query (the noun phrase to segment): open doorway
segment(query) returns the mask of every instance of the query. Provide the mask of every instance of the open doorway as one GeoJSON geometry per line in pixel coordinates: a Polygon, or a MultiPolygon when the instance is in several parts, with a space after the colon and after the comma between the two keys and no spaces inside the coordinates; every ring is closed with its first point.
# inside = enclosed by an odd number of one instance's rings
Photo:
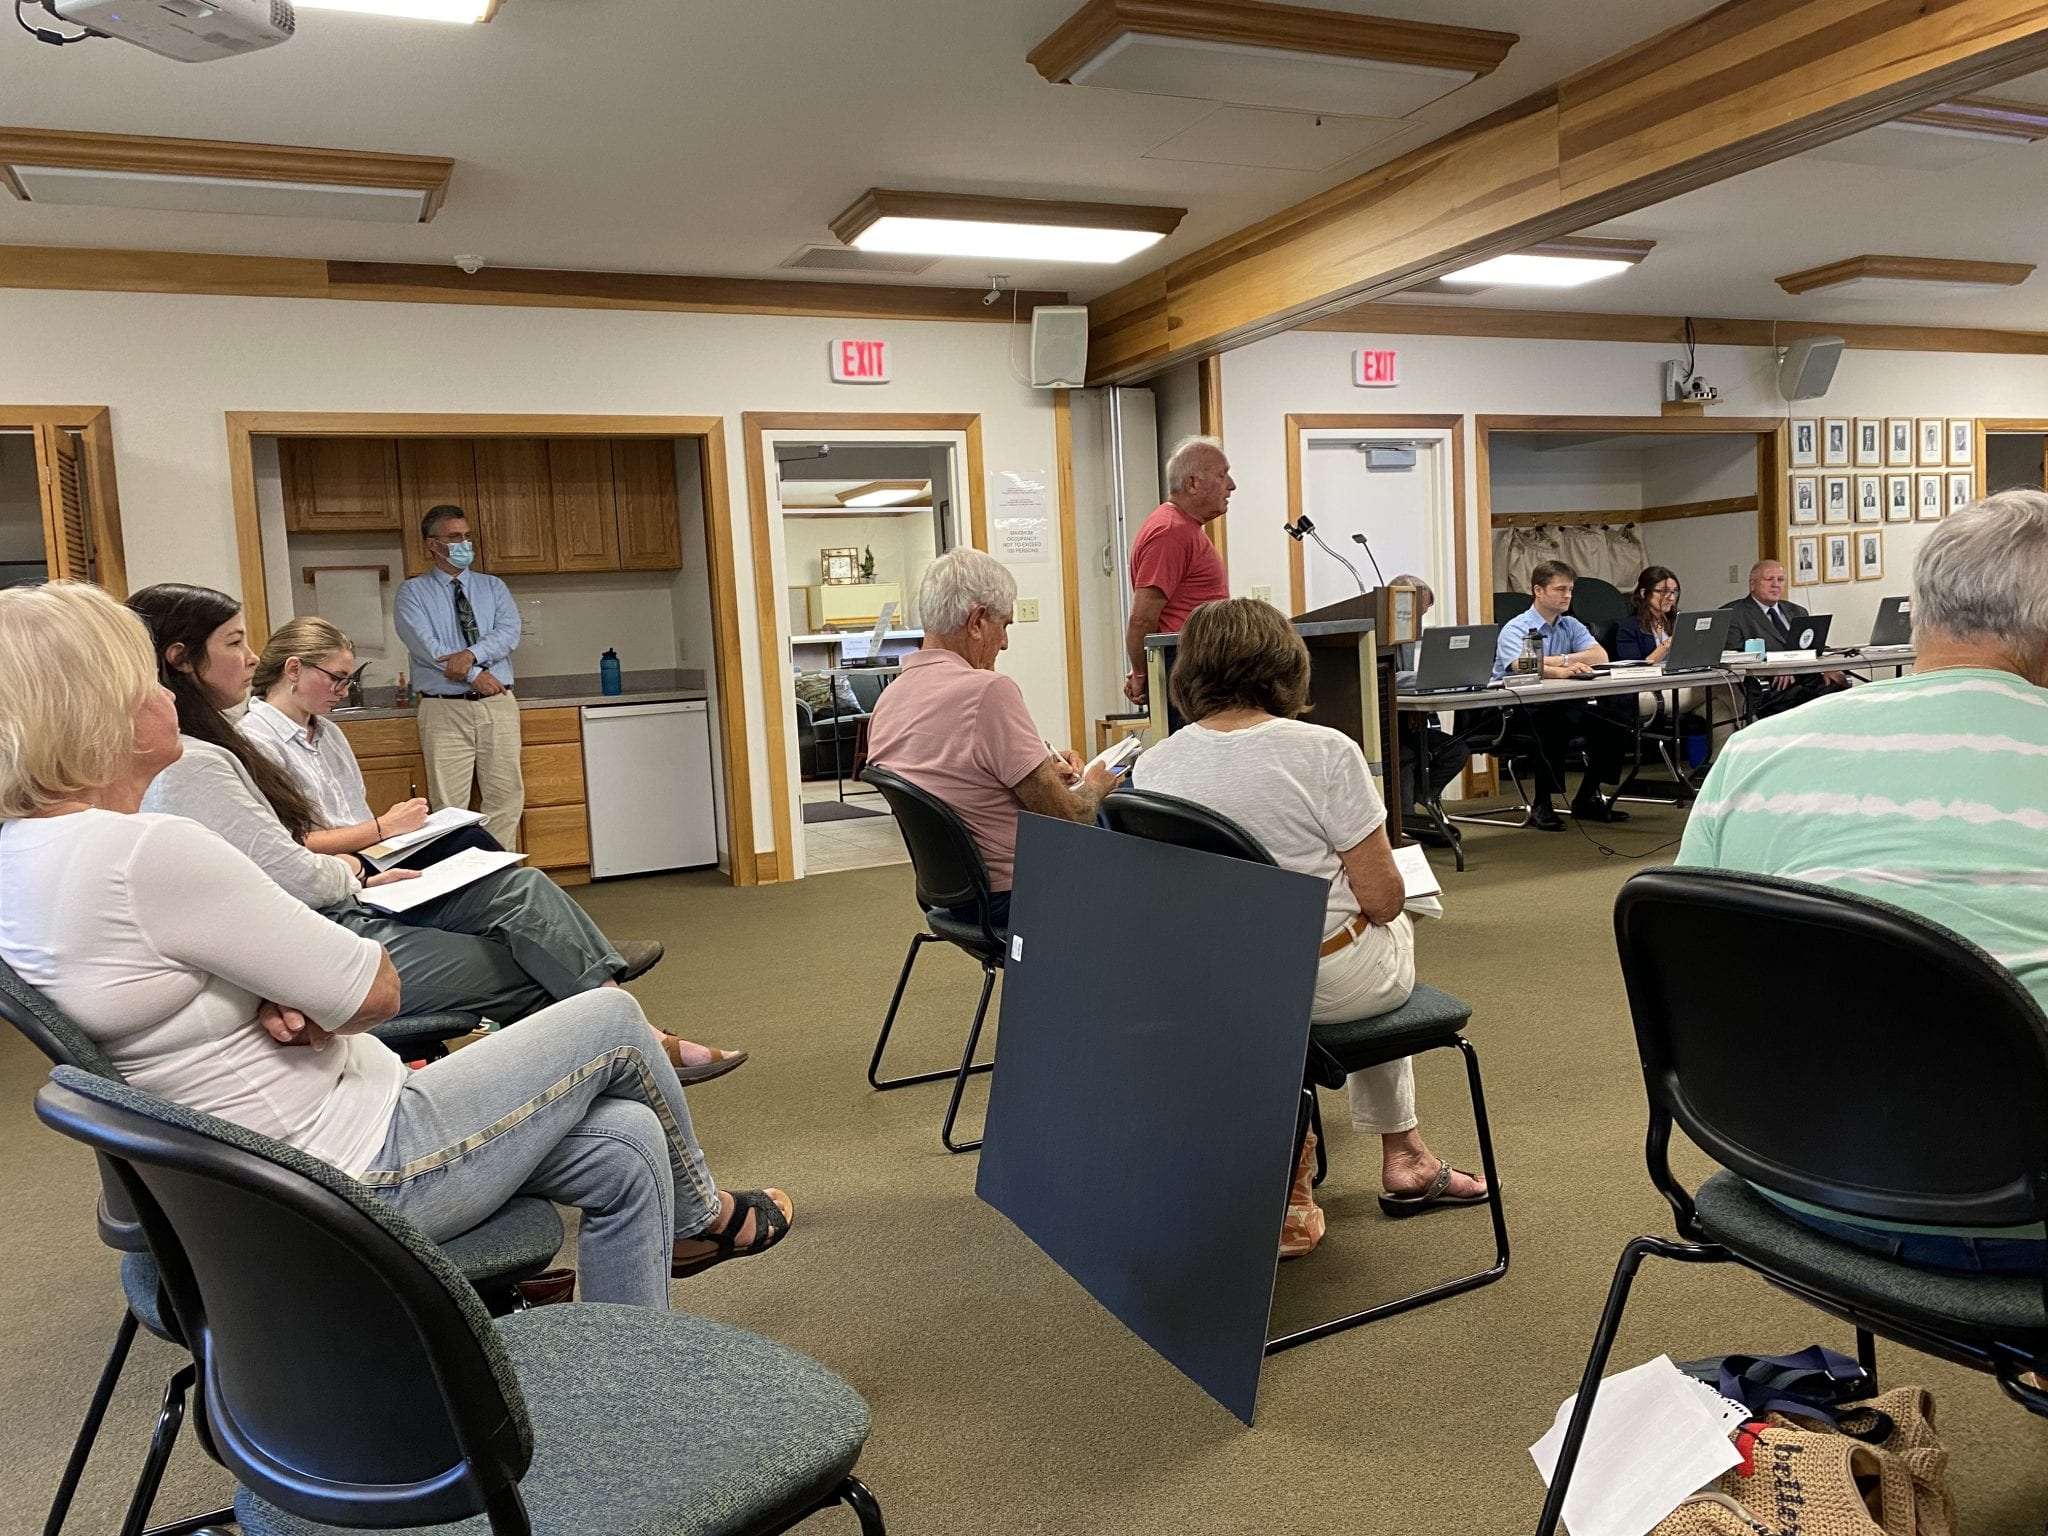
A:
{"type": "Polygon", "coordinates": [[[93,581],[120,597],[128,595],[115,485],[109,412],[97,407],[0,407],[0,587],[58,579],[93,581]]]}
{"type": "Polygon", "coordinates": [[[777,440],[772,446],[788,630],[787,669],[792,681],[797,790],[805,873],[818,874],[904,862],[908,855],[884,800],[857,777],[865,761],[868,720],[904,656],[918,648],[924,636],[917,589],[932,560],[965,540],[956,511],[959,476],[952,443],[828,437],[813,441],[777,440]]]}

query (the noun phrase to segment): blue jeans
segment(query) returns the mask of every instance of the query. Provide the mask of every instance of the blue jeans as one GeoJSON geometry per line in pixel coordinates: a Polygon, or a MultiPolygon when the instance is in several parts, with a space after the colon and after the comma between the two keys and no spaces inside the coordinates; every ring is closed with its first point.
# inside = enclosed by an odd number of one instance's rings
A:
{"type": "Polygon", "coordinates": [[[517,1194],[546,1198],[582,1211],[579,1262],[582,1299],[667,1308],[673,1240],[702,1233],[719,1215],[718,1191],[695,1138],[682,1088],[637,1000],[621,989],[584,991],[535,1014],[518,1029],[490,1035],[410,1074],[395,1108],[387,1140],[361,1181],[433,1239],[442,1240],[475,1227],[517,1194]]]}
{"type": "Polygon", "coordinates": [[[2040,1275],[2048,1264],[2048,1240],[2017,1238],[1972,1238],[1953,1235],[1899,1232],[1862,1227],[1846,1220],[1838,1221],[1782,1206],[1784,1213],[1802,1224],[1851,1245],[1915,1267],[1956,1272],[2013,1275],[2040,1275]]]}

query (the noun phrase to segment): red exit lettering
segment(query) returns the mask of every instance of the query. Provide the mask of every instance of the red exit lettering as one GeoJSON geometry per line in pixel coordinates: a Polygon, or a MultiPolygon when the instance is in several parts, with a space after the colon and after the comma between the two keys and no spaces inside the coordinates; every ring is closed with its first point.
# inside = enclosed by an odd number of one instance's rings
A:
{"type": "Polygon", "coordinates": [[[856,383],[884,383],[889,381],[887,343],[880,340],[842,339],[831,343],[832,378],[837,382],[856,383]]]}
{"type": "Polygon", "coordinates": [[[1359,349],[1355,354],[1354,383],[1361,387],[1394,387],[1397,383],[1397,351],[1390,349],[1359,349]]]}

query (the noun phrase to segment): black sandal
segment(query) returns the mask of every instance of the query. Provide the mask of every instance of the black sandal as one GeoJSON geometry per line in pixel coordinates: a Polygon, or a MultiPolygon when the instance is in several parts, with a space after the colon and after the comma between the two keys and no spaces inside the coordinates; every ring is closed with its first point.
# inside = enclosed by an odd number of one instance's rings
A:
{"type": "Polygon", "coordinates": [[[786,1235],[790,1228],[790,1217],[786,1216],[766,1190],[731,1191],[734,1203],[733,1213],[720,1229],[702,1231],[689,1240],[703,1239],[715,1245],[712,1253],[690,1260],[672,1259],[672,1278],[687,1278],[728,1260],[756,1255],[772,1247],[786,1235]],[[744,1247],[738,1243],[736,1234],[744,1226],[749,1211],[755,1218],[754,1237],[744,1247]]]}

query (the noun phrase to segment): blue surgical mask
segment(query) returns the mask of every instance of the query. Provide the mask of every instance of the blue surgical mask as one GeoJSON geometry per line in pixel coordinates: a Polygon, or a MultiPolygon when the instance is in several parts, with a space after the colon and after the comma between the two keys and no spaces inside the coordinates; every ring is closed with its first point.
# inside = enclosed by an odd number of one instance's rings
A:
{"type": "Polygon", "coordinates": [[[469,539],[449,544],[446,554],[447,561],[458,569],[466,569],[471,566],[475,557],[474,545],[469,539]]]}

